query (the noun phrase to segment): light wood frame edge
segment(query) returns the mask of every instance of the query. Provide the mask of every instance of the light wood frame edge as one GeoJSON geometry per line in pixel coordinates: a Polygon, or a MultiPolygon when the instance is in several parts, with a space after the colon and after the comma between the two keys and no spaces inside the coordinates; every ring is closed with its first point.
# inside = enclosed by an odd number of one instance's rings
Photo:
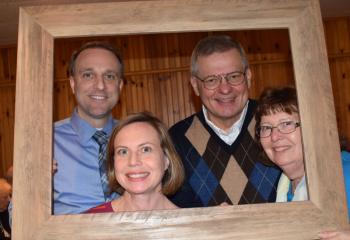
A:
{"type": "Polygon", "coordinates": [[[275,239],[313,239],[319,230],[347,224],[347,212],[339,153],[338,139],[331,83],[322,24],[318,0],[258,0],[254,1],[234,0],[178,0],[174,1],[117,2],[113,3],[26,7],[20,9],[16,96],[14,166],[15,172],[13,202],[13,239],[132,239],[136,238],[153,239],[175,238],[180,239],[275,239]],[[310,201],[300,203],[280,204],[263,204],[147,212],[55,216],[51,215],[52,200],[51,183],[52,140],[53,46],[54,38],[64,37],[128,34],[140,33],[256,29],[264,28],[289,28],[295,75],[302,121],[303,141],[310,201]]]}

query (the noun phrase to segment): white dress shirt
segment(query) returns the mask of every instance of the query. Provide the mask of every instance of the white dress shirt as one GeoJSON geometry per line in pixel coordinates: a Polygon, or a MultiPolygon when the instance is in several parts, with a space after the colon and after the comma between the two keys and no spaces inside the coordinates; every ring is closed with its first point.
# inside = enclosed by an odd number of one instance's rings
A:
{"type": "Polygon", "coordinates": [[[207,114],[207,110],[203,104],[202,108],[206,122],[212,129],[220,138],[222,140],[227,144],[230,145],[235,141],[239,134],[242,128],[247,111],[248,107],[248,100],[244,108],[238,121],[237,121],[230,127],[228,131],[225,131],[216,126],[214,123],[209,120],[207,114]]]}

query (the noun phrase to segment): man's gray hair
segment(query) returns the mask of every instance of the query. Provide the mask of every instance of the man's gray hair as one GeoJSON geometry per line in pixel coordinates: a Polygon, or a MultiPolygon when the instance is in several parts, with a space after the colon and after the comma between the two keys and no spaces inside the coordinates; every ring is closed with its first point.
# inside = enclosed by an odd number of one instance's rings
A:
{"type": "Polygon", "coordinates": [[[197,76],[198,72],[198,67],[197,62],[199,57],[204,56],[208,56],[214,53],[222,53],[228,51],[232,49],[237,49],[241,57],[243,66],[245,71],[249,66],[249,64],[245,52],[240,43],[234,40],[230,36],[224,35],[212,35],[214,36],[209,36],[200,40],[195,47],[192,53],[191,60],[191,76],[197,76]]]}

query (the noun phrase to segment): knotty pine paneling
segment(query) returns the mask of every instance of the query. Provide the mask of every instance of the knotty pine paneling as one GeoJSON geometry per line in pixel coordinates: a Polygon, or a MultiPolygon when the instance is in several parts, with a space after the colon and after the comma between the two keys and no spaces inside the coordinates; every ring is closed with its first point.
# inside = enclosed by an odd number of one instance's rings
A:
{"type": "Polygon", "coordinates": [[[346,136],[350,139],[350,68],[350,17],[344,18],[332,18],[324,20],[324,27],[326,39],[328,56],[329,58],[330,69],[333,91],[338,127],[339,132],[346,136]]]}
{"type": "Polygon", "coordinates": [[[334,97],[338,128],[341,133],[346,135],[349,139],[350,127],[350,84],[350,58],[330,58],[330,68],[332,81],[333,93],[334,97]]]}
{"type": "Polygon", "coordinates": [[[7,46],[3,47],[0,47],[0,177],[3,177],[8,168],[12,165],[13,155],[14,126],[15,97],[15,89],[16,55],[16,46],[7,46]]]}
{"type": "Polygon", "coordinates": [[[327,49],[327,51],[330,56],[335,55],[340,55],[340,57],[343,53],[345,55],[350,53],[350,17],[346,18],[332,18],[324,20],[324,29],[326,37],[327,49]]]}
{"type": "MultiPolygon", "coordinates": [[[[68,77],[68,66],[71,53],[85,42],[96,40],[103,40],[111,42],[121,51],[125,64],[125,84],[118,104],[113,110],[113,115],[117,118],[122,118],[131,113],[146,110],[152,112],[161,119],[169,126],[201,108],[200,99],[193,94],[189,81],[190,56],[193,48],[200,38],[212,34],[227,34],[241,42],[248,56],[253,76],[250,93],[250,97],[257,98],[264,87],[294,85],[294,76],[290,48],[288,29],[270,29],[266,30],[252,31],[179,33],[139,35],[65,39],[55,39],[54,59],[54,110],[53,115],[54,121],[69,117],[75,105],[75,99],[71,92],[68,77]]],[[[350,92],[350,17],[324,19],[324,24],[337,117],[339,130],[350,138],[350,92]]],[[[2,176],[8,167],[12,164],[14,108],[15,93],[16,57],[16,46],[0,47],[0,158],[0,176],[2,176]]]]}
{"type": "Polygon", "coordinates": [[[14,130],[14,120],[15,98],[15,85],[5,85],[5,87],[0,87],[0,146],[0,177],[3,177],[7,170],[12,164],[13,156],[14,130]]]}

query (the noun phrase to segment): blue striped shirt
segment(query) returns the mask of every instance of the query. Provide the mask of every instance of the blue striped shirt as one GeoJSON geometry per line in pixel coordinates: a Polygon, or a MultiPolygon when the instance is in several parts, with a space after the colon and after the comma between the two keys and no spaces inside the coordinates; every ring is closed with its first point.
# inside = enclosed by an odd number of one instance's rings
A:
{"type": "MultiPolygon", "coordinates": [[[[92,137],[96,130],[87,122],[80,118],[75,110],[70,118],[65,119],[55,123],[54,130],[54,159],[58,162],[57,171],[54,176],[54,214],[75,214],[80,213],[105,202],[105,200],[100,178],[98,159],[99,146],[92,137]]],[[[109,136],[117,122],[111,116],[103,129],[109,136]]],[[[114,192],[113,197],[117,196],[114,192]]]]}

